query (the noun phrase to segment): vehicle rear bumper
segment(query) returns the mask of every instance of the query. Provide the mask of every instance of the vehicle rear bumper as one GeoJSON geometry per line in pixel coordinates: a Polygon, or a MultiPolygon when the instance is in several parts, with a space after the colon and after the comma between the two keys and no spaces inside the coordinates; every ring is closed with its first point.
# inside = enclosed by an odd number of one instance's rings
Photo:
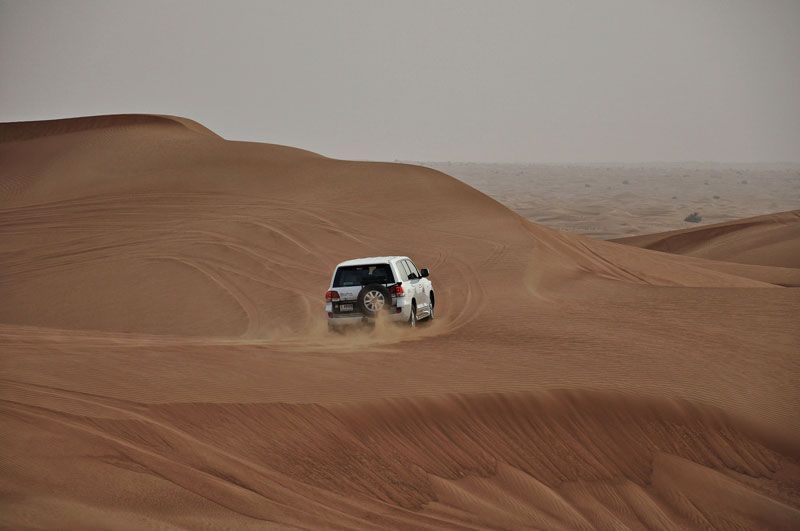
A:
{"type": "MultiPolygon", "coordinates": [[[[377,317],[369,317],[362,314],[355,313],[353,314],[335,314],[327,319],[329,325],[337,327],[351,326],[368,323],[374,323],[377,317]]],[[[391,322],[403,322],[408,320],[409,314],[407,308],[402,308],[400,313],[390,312],[383,313],[380,318],[385,319],[391,322]]]]}

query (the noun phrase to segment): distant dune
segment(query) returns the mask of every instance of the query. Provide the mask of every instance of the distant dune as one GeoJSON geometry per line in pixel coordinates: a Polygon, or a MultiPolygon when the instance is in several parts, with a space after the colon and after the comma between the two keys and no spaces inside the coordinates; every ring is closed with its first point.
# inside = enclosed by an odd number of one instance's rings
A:
{"type": "Polygon", "coordinates": [[[224,140],[191,120],[162,116],[123,115],[0,125],[0,467],[0,525],[11,528],[317,527],[334,528],[641,528],[732,527],[790,529],[800,528],[799,291],[800,267],[797,261],[798,212],[609,243],[558,231],[530,222],[489,197],[444,173],[415,165],[342,161],[283,146],[224,140]],[[413,331],[393,328],[332,337],[326,332],[321,302],[333,265],[348,257],[406,253],[431,269],[437,292],[437,321],[413,331]]]}
{"type": "Polygon", "coordinates": [[[800,268],[800,210],[781,213],[675,231],[617,239],[611,241],[659,251],[738,263],[783,267],[800,268]]]}

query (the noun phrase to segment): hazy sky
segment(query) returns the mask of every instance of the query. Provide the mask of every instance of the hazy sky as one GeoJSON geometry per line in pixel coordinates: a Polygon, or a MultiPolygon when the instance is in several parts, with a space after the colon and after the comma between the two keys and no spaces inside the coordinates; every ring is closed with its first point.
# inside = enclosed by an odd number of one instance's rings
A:
{"type": "Polygon", "coordinates": [[[335,157],[365,159],[575,162],[604,161],[800,161],[800,0],[754,0],[414,1],[157,2],[133,1],[0,1],[0,122],[130,112],[174,114],[193,118],[227,138],[294,145],[335,157]]]}

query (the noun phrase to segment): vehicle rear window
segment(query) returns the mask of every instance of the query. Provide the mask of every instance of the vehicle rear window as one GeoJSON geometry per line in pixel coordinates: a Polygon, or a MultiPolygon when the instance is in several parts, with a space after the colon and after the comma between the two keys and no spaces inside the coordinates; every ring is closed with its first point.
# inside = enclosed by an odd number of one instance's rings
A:
{"type": "Polygon", "coordinates": [[[390,266],[387,264],[372,264],[374,265],[352,266],[347,266],[339,267],[336,272],[333,283],[333,287],[343,287],[364,285],[374,283],[387,284],[395,282],[390,266]]]}

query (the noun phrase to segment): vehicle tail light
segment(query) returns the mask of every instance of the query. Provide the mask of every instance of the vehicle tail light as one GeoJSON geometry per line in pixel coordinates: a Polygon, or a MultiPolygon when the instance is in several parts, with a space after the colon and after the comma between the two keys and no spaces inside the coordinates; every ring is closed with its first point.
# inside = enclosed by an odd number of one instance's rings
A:
{"type": "Polygon", "coordinates": [[[396,297],[403,297],[404,295],[404,290],[401,283],[399,283],[392,286],[391,291],[396,297]]]}
{"type": "Polygon", "coordinates": [[[333,290],[330,290],[326,292],[325,296],[325,300],[330,302],[331,301],[337,301],[341,298],[338,292],[333,290]]]}

